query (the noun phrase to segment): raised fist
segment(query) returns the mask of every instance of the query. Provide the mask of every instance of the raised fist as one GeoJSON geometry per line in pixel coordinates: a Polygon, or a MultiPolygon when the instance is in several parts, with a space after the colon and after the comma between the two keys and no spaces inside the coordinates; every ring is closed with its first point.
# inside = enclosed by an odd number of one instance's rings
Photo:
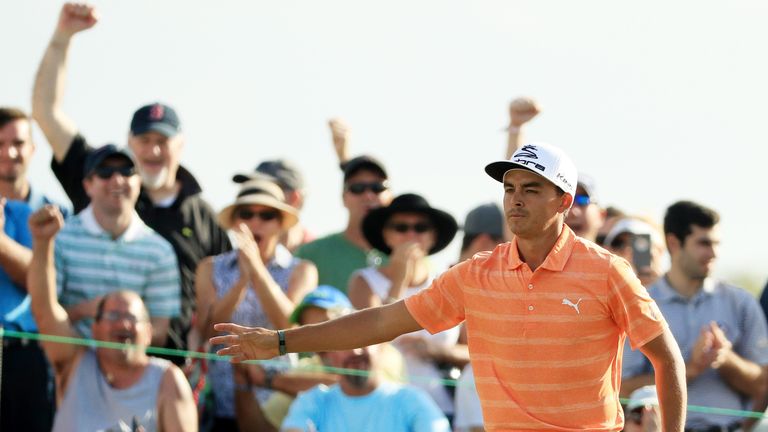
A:
{"type": "Polygon", "coordinates": [[[510,128],[518,128],[532,119],[540,113],[540,106],[533,99],[525,97],[515,98],[509,105],[510,121],[510,128]]]}
{"type": "Polygon", "coordinates": [[[55,236],[58,231],[63,227],[64,223],[63,217],[58,207],[53,205],[47,205],[30,215],[29,222],[30,231],[33,237],[38,240],[48,240],[55,236]]]}
{"type": "Polygon", "coordinates": [[[65,3],[62,8],[57,27],[57,31],[71,36],[77,33],[88,29],[94,26],[98,20],[98,16],[94,7],[90,5],[82,3],[65,3]]]}

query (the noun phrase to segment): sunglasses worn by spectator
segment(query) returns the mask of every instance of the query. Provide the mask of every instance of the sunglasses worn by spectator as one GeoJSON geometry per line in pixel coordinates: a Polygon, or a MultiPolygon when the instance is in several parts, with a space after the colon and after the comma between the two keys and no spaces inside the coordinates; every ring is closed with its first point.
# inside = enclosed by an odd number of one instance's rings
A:
{"type": "Polygon", "coordinates": [[[369,183],[363,182],[358,183],[353,183],[346,186],[346,190],[351,193],[355,195],[360,195],[366,192],[366,190],[370,190],[376,194],[380,194],[388,189],[388,185],[384,182],[373,182],[369,183]]]}
{"type": "Polygon", "coordinates": [[[265,222],[274,220],[280,217],[280,212],[276,210],[265,210],[256,212],[248,209],[241,209],[237,211],[237,217],[242,220],[250,220],[256,217],[265,222]]]}
{"type": "Polygon", "coordinates": [[[136,171],[134,167],[125,165],[126,166],[104,166],[96,167],[93,171],[95,175],[101,179],[108,180],[116,173],[120,174],[123,177],[130,177],[136,174],[136,171]]]}
{"type": "Polygon", "coordinates": [[[589,196],[588,195],[580,194],[576,194],[574,198],[574,205],[576,205],[582,207],[588,206],[592,202],[589,196]]]}
{"type": "Polygon", "coordinates": [[[388,228],[393,230],[399,233],[406,233],[409,231],[413,231],[420,234],[425,233],[433,229],[433,226],[430,224],[421,222],[416,224],[398,223],[391,223],[387,225],[388,228]]]}

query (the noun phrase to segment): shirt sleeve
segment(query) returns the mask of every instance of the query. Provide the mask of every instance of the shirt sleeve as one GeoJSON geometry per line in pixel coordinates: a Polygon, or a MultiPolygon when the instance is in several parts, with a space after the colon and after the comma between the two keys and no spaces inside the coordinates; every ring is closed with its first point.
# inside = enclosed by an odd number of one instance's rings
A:
{"type": "Polygon", "coordinates": [[[169,243],[166,248],[159,248],[161,252],[155,258],[155,265],[148,276],[145,294],[145,302],[151,317],[174,317],[179,316],[181,308],[181,284],[179,270],[176,256],[169,243]]]}
{"type": "Polygon", "coordinates": [[[59,163],[54,157],[51,162],[51,168],[62,187],[72,203],[75,215],[89,205],[90,199],[85,192],[82,182],[84,178],[83,172],[86,156],[94,150],[87,143],[85,139],[82,135],[78,134],[74,138],[64,159],[59,163]]]}
{"type": "Polygon", "coordinates": [[[628,335],[632,350],[636,349],[660,335],[668,326],[659,308],[646,289],[635,275],[631,267],[627,261],[618,257],[613,257],[610,264],[608,279],[608,301],[615,323],[628,335]]]}
{"type": "Polygon", "coordinates": [[[405,304],[410,314],[421,326],[432,334],[438,333],[453,327],[465,320],[464,298],[461,281],[467,273],[472,261],[468,260],[448,270],[439,277],[427,288],[412,296],[405,299],[405,304]]]}

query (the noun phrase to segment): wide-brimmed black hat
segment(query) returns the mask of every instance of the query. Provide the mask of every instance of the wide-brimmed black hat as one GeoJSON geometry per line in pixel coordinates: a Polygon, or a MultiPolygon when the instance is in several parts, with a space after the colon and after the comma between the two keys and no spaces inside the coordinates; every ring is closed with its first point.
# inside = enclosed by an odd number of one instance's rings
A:
{"type": "Polygon", "coordinates": [[[386,254],[391,254],[391,248],[385,244],[383,237],[383,228],[394,213],[415,213],[427,215],[435,229],[435,243],[428,253],[433,254],[445,248],[453,239],[458,229],[457,221],[447,212],[431,207],[427,201],[420,195],[408,193],[400,195],[394,199],[389,206],[371,210],[364,219],[362,225],[363,234],[368,242],[375,248],[386,254]]]}

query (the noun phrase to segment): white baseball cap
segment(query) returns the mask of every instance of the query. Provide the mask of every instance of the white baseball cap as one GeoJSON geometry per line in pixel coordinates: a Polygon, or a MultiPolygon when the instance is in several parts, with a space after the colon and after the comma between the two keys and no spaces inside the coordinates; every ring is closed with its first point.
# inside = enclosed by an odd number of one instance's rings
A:
{"type": "Polygon", "coordinates": [[[629,401],[627,405],[627,411],[631,411],[639,407],[643,407],[649,405],[659,405],[656,387],[652,385],[641,387],[632,392],[629,397],[629,401]]]}
{"type": "Polygon", "coordinates": [[[610,246],[613,241],[621,234],[628,233],[635,235],[646,234],[650,235],[652,243],[662,245],[665,243],[659,231],[651,225],[639,219],[629,217],[625,217],[616,222],[615,224],[607,234],[603,244],[610,246]]]}
{"type": "Polygon", "coordinates": [[[547,143],[532,143],[523,146],[515,152],[509,160],[499,161],[488,164],[485,168],[486,173],[497,181],[502,182],[506,172],[515,169],[524,169],[540,175],[570,195],[575,196],[578,176],[576,168],[571,159],[559,148],[547,143]]]}

